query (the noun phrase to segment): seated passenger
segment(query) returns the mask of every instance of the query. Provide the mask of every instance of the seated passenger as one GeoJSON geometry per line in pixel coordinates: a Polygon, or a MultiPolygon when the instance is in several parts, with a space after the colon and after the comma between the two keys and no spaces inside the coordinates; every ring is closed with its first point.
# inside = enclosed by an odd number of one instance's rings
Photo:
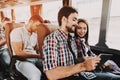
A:
{"type": "MultiPolygon", "coordinates": [[[[88,23],[85,19],[78,19],[78,25],[75,29],[75,39],[76,37],[75,41],[77,46],[78,59],[78,63],[80,63],[84,61],[89,56],[93,57],[96,56],[90,49],[90,47],[88,43],[89,28],[88,23]]],[[[102,71],[104,72],[99,71],[101,72],[97,72],[94,70],[91,72],[81,72],[81,75],[85,77],[86,79],[91,80],[95,80],[93,79],[98,80],[120,80],[120,76],[114,74],[109,72],[106,72],[102,71]]]]}
{"type": "Polygon", "coordinates": [[[7,43],[6,45],[5,32],[5,28],[6,22],[7,24],[10,20],[10,19],[6,17],[2,19],[4,20],[1,21],[0,30],[0,61],[2,66],[1,66],[3,74],[3,78],[7,78],[8,74],[8,71],[7,70],[10,63],[10,56],[8,50],[7,43]]]}
{"type": "Polygon", "coordinates": [[[41,71],[39,70],[40,64],[41,66],[41,61],[40,57],[41,55],[37,53],[36,49],[35,51],[35,47],[37,44],[37,37],[36,30],[37,32],[37,27],[40,27],[40,24],[43,23],[43,19],[38,15],[33,15],[35,16],[32,16],[29,20],[28,24],[22,27],[17,28],[12,30],[11,34],[10,35],[11,45],[13,50],[13,54],[19,56],[25,57],[27,59],[24,61],[17,60],[16,64],[14,65],[16,65],[16,69],[20,72],[29,80],[40,80],[41,78],[41,71]],[[38,65],[39,65],[39,66],[35,66],[38,65]]]}

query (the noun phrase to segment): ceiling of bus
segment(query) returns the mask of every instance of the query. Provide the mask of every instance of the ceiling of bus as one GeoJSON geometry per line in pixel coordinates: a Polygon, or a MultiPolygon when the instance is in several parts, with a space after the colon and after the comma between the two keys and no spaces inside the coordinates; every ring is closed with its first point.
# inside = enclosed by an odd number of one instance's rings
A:
{"type": "Polygon", "coordinates": [[[18,6],[31,5],[38,4],[51,1],[59,1],[57,0],[0,0],[0,9],[8,8],[12,8],[16,6],[18,6]]]}

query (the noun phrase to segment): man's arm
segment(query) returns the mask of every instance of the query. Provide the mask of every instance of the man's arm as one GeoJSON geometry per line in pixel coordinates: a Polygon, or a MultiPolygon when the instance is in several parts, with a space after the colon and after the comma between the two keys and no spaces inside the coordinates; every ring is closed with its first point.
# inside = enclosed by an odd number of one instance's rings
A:
{"type": "Polygon", "coordinates": [[[45,72],[49,80],[56,80],[67,77],[71,76],[82,71],[91,71],[95,69],[97,65],[98,62],[99,64],[100,58],[98,57],[90,58],[89,56],[83,63],[79,63],[75,65],[71,66],[63,67],[57,67],[53,69],[49,70],[45,72]]]}
{"type": "Polygon", "coordinates": [[[23,46],[25,45],[22,40],[22,30],[21,32],[22,28],[17,28],[13,30],[12,31],[10,34],[10,38],[11,46],[13,49],[16,55],[18,56],[30,58],[39,58],[40,56],[40,54],[32,53],[22,50],[24,49],[23,46]]]}
{"type": "Polygon", "coordinates": [[[34,54],[23,51],[23,43],[21,42],[12,42],[11,46],[13,47],[14,51],[16,54],[17,55],[22,57],[35,58],[39,58],[40,56],[40,54],[34,54]]]}

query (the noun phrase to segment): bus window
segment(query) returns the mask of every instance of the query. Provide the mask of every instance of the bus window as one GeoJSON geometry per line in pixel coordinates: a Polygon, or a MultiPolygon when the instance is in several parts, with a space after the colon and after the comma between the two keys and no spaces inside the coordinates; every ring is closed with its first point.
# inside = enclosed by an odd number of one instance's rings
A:
{"type": "Polygon", "coordinates": [[[57,0],[59,1],[55,1],[51,2],[53,1],[47,3],[43,3],[43,11],[42,15],[44,19],[50,20],[52,22],[56,22],[57,20],[57,15],[59,10],[62,6],[62,0],[57,0]]]}
{"type": "Polygon", "coordinates": [[[119,25],[120,21],[120,10],[117,9],[120,7],[119,2],[120,4],[120,0],[112,0],[111,8],[110,17],[109,23],[108,27],[107,34],[106,38],[108,47],[120,50],[120,34],[119,36],[120,32],[120,23],[119,25]]]}
{"type": "Polygon", "coordinates": [[[15,21],[16,22],[26,22],[30,17],[31,16],[30,11],[30,6],[23,6],[19,7],[15,7],[14,9],[15,21]]]}
{"type": "Polygon", "coordinates": [[[9,18],[10,19],[11,19],[11,15],[9,14],[11,14],[11,10],[10,9],[6,9],[4,10],[3,11],[3,15],[9,18]]]}

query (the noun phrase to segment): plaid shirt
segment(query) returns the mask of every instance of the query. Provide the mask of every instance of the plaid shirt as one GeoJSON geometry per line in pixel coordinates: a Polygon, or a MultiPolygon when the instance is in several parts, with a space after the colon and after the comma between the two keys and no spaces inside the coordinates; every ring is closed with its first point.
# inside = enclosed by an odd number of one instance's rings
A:
{"type": "MultiPolygon", "coordinates": [[[[0,27],[0,40],[5,39],[5,32],[3,27],[0,27]]],[[[0,50],[4,49],[5,47],[6,49],[6,45],[2,45],[4,46],[0,46],[0,50]]]]}
{"type": "Polygon", "coordinates": [[[5,34],[4,29],[3,27],[0,27],[0,40],[5,38],[5,34]]]}
{"type": "MultiPolygon", "coordinates": [[[[45,38],[43,48],[43,65],[44,71],[45,71],[55,68],[59,66],[67,66],[74,65],[74,60],[72,54],[69,49],[67,41],[68,37],[67,34],[66,34],[62,31],[58,29],[59,30],[57,30],[45,38]]],[[[74,47],[75,50],[75,47],[73,43],[72,43],[74,47]]]]}

